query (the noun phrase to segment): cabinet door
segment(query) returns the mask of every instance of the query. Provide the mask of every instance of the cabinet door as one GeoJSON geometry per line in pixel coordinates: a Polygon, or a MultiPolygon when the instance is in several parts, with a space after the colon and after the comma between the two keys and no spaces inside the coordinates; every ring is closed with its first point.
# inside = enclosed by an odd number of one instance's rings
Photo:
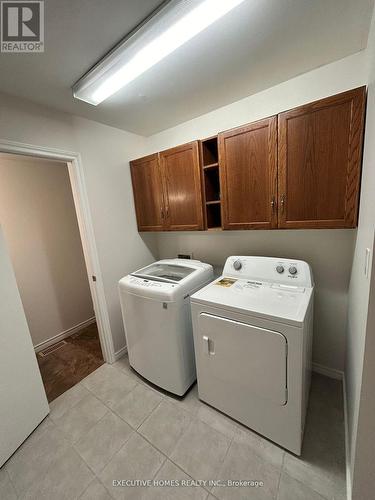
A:
{"type": "Polygon", "coordinates": [[[166,210],[166,217],[167,225],[169,230],[199,230],[203,229],[203,214],[201,188],[200,173],[198,141],[190,143],[167,150],[160,153],[160,162],[162,175],[164,183],[166,210]]]}
{"type": "Polygon", "coordinates": [[[327,228],[356,227],[357,219],[365,99],[365,88],[363,87],[297,108],[279,115],[278,138],[279,156],[279,228],[327,228]]]}
{"type": "Polygon", "coordinates": [[[149,156],[132,161],[130,163],[136,214],[139,231],[159,231],[164,229],[165,214],[162,183],[159,162],[158,154],[154,154],[149,156]]]}
{"type": "Polygon", "coordinates": [[[277,209],[276,205],[277,195],[277,117],[272,117],[248,125],[219,134],[219,147],[220,181],[222,192],[222,201],[223,229],[268,229],[277,227],[277,209]]]}

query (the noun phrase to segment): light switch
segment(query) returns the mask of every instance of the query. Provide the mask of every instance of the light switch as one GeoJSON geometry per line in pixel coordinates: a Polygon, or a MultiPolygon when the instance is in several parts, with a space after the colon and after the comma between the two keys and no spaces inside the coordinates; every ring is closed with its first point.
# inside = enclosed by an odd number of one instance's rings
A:
{"type": "Polygon", "coordinates": [[[371,250],[370,248],[366,248],[365,255],[365,265],[364,269],[365,277],[367,278],[369,277],[370,259],[371,254],[371,250]]]}

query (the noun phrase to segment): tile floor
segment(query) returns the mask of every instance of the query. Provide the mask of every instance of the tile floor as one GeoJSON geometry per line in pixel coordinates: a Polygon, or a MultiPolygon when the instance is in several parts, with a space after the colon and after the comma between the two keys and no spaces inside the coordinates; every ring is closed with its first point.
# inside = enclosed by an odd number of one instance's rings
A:
{"type": "Polygon", "coordinates": [[[105,364],[51,403],[51,413],[0,470],[0,500],[24,499],[47,500],[74,499],[97,500],[123,499],[168,500],[235,500],[239,499],[264,500],[341,500],[345,498],[344,428],[341,383],[315,374],[313,380],[302,458],[294,456],[214,410],[198,400],[196,385],[181,401],[151,387],[129,367],[128,361],[125,357],[111,366],[105,364]],[[146,480],[154,478],[158,480],[225,479],[253,479],[264,482],[264,486],[256,488],[203,487],[199,486],[175,487],[112,487],[112,480],[131,479],[146,480]]]}
{"type": "Polygon", "coordinates": [[[38,352],[37,359],[49,403],[78,383],[104,363],[100,345],[99,336],[96,322],[95,322],[76,333],[65,339],[66,344],[57,350],[43,357],[38,352]]]}

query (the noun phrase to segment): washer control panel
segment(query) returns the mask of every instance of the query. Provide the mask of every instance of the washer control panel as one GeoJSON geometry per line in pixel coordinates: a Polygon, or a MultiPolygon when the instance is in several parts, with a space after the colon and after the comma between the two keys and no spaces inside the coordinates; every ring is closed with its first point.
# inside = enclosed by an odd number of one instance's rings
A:
{"type": "Polygon", "coordinates": [[[276,267],[276,271],[280,274],[284,273],[285,269],[283,265],[279,264],[281,265],[277,265],[276,267]]]}
{"type": "Polygon", "coordinates": [[[280,275],[284,275],[290,279],[294,279],[297,277],[298,273],[298,262],[282,261],[281,261],[277,263],[275,268],[276,272],[280,275]]]}
{"type": "Polygon", "coordinates": [[[238,259],[233,262],[233,268],[237,271],[238,271],[242,268],[242,264],[241,260],[238,259]]]}
{"type": "Polygon", "coordinates": [[[313,286],[313,281],[310,267],[306,262],[299,260],[280,259],[271,257],[249,256],[232,256],[227,258],[223,272],[224,276],[253,280],[257,281],[284,284],[286,285],[291,284],[294,286],[309,287],[313,286]]]}
{"type": "Polygon", "coordinates": [[[290,277],[295,277],[298,273],[298,265],[293,263],[291,264],[284,263],[280,263],[276,265],[276,271],[279,275],[284,273],[290,277]]]}
{"type": "Polygon", "coordinates": [[[175,287],[175,285],[170,283],[160,282],[139,277],[134,276],[130,276],[130,283],[137,286],[141,287],[150,288],[169,289],[175,287]]]}

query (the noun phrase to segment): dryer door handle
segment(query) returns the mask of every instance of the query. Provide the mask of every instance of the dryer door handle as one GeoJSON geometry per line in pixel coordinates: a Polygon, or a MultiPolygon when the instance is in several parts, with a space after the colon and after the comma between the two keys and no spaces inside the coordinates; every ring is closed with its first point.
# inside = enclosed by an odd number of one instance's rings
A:
{"type": "Polygon", "coordinates": [[[214,348],[214,344],[212,340],[207,336],[204,335],[203,338],[204,346],[204,350],[207,355],[214,355],[215,353],[214,348]]]}

